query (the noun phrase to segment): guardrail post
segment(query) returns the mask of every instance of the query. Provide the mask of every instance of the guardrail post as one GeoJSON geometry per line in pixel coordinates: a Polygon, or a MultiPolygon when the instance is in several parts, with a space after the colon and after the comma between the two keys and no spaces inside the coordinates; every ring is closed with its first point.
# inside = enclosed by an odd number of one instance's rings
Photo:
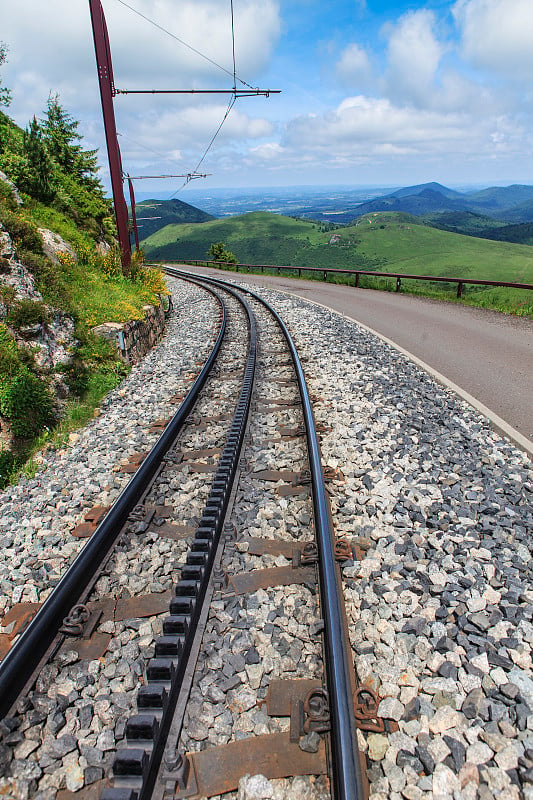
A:
{"type": "Polygon", "coordinates": [[[327,272],[328,271],[324,270],[323,275],[324,277],[323,278],[326,283],[327,281],[327,272]]]}
{"type": "Polygon", "coordinates": [[[281,269],[278,265],[277,270],[277,274],[280,275],[281,273],[281,269]]]}
{"type": "Polygon", "coordinates": [[[400,277],[397,277],[396,280],[396,292],[400,292],[401,286],[401,281],[400,277]]]}
{"type": "Polygon", "coordinates": [[[462,296],[463,287],[463,283],[460,281],[459,280],[457,287],[457,298],[461,298],[462,296]]]}
{"type": "Polygon", "coordinates": [[[355,287],[357,288],[359,287],[359,283],[360,275],[357,271],[355,274],[355,287]]]}

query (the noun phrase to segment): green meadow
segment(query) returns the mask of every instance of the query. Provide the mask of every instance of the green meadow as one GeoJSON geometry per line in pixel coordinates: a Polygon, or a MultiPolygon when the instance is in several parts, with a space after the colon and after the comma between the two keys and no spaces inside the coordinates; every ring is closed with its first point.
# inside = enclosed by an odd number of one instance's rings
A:
{"type": "MultiPolygon", "coordinates": [[[[335,228],[315,222],[294,219],[266,212],[253,213],[199,224],[168,225],[143,241],[148,258],[163,261],[182,261],[204,258],[212,242],[223,241],[240,263],[310,267],[356,269],[423,275],[499,280],[533,284],[533,250],[531,246],[483,239],[436,229],[407,214],[381,212],[365,215],[349,226],[335,228]]],[[[533,316],[533,291],[499,288],[467,287],[460,302],[520,315],[533,316]]],[[[455,300],[455,285],[403,280],[402,291],[455,300]]],[[[396,284],[393,279],[363,278],[361,286],[392,290],[396,284]]],[[[329,277],[329,280],[354,282],[350,279],[329,277]]]]}

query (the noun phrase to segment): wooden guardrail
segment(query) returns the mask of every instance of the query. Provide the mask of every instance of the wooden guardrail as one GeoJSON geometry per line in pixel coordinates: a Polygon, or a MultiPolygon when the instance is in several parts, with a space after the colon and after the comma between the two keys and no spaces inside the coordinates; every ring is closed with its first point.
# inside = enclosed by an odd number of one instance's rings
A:
{"type": "MultiPolygon", "coordinates": [[[[351,268],[341,269],[293,266],[271,265],[234,264],[227,262],[188,259],[180,263],[186,263],[191,265],[220,268],[228,267],[238,272],[242,270],[249,272],[253,270],[259,270],[263,273],[267,270],[276,270],[278,275],[283,271],[295,271],[301,278],[303,272],[322,273],[324,282],[327,282],[328,275],[343,275],[354,276],[355,287],[359,286],[360,277],[380,277],[396,279],[396,292],[400,292],[402,280],[417,280],[457,284],[457,297],[461,298],[465,284],[495,287],[503,287],[528,290],[533,290],[533,284],[477,279],[436,276],[429,276],[400,273],[370,271],[351,268]]],[[[178,263],[165,261],[156,263],[178,263]]]]}

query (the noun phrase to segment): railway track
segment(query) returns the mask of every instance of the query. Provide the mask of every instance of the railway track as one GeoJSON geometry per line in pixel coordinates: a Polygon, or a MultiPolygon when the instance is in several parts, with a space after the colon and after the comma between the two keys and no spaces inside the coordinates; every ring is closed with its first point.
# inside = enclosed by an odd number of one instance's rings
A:
{"type": "MultiPolygon", "coordinates": [[[[190,327],[207,312],[196,365],[188,357],[186,373],[166,376],[173,387],[160,404],[168,415],[123,428],[136,444],[125,451],[96,505],[75,518],[77,534],[98,543],[109,515],[117,520],[100,568],[73,582],[71,602],[84,604],[56,635],[42,610],[38,645],[26,637],[40,620],[35,608],[49,594],[44,578],[37,593],[12,599],[0,631],[12,646],[0,669],[0,793],[20,800],[76,800],[205,797],[320,800],[366,796],[366,773],[375,799],[429,800],[436,796],[516,800],[533,784],[529,682],[533,581],[526,557],[531,477],[522,457],[454,399],[389,351],[335,316],[277,295],[276,306],[289,318],[299,346],[313,355],[305,370],[319,396],[309,397],[289,338],[260,300],[244,290],[245,304],[214,281],[201,287],[175,279],[190,327]],[[198,383],[206,359],[214,363],[197,400],[184,400],[192,383],[198,383]],[[311,403],[317,418],[324,460],[310,429],[311,403]],[[120,491],[119,508],[131,503],[131,513],[101,508],[120,491]],[[330,593],[342,573],[347,607],[330,593]],[[140,482],[139,497],[125,501],[124,486],[140,482]],[[162,465],[144,450],[165,443],[162,465]],[[216,340],[220,348],[216,360],[208,352],[216,340]],[[185,401],[192,413],[178,420],[185,401]],[[256,341],[255,365],[248,343],[256,341]],[[329,567],[320,562],[329,548],[329,567]],[[331,528],[330,504],[338,535],[331,528]]],[[[60,561],[55,535],[44,575],[66,572],[70,546],[60,561]]],[[[57,529],[42,508],[37,553],[57,529]]],[[[141,394],[151,392],[150,377],[163,367],[149,367],[141,394]]],[[[22,568],[37,576],[34,552],[22,568]]],[[[68,519],[74,518],[69,503],[58,502],[68,519]]],[[[104,428],[99,459],[107,456],[104,428]]],[[[63,607],[54,629],[64,626],[63,607]]]]}
{"type": "MultiPolygon", "coordinates": [[[[125,723],[124,744],[114,759],[112,787],[103,789],[102,800],[215,795],[237,789],[242,776],[251,770],[272,778],[331,774],[335,798],[363,798],[364,787],[353,702],[356,688],[341,592],[338,561],[354,558],[349,541],[335,542],[324,477],[309,396],[296,350],[282,319],[262,301],[211,281],[208,289],[221,305],[221,323],[213,351],[173,419],[159,424],[165,430],[148,456],[130,460],[133,478],[93,532],[92,537],[0,665],[0,692],[3,716],[8,714],[20,696],[50,671],[50,658],[64,660],[69,652],[93,661],[102,655],[117,617],[138,614],[160,630],[137,692],[137,711],[125,723]],[[258,727],[269,733],[239,739],[239,714],[224,734],[225,745],[198,751],[184,721],[195,722],[187,708],[188,694],[198,692],[199,681],[193,665],[206,656],[202,638],[220,609],[251,596],[264,616],[256,595],[267,592],[272,609],[273,597],[285,591],[291,604],[297,594],[300,627],[315,634],[305,634],[308,665],[293,672],[291,664],[271,664],[248,636],[243,636],[246,653],[232,653],[235,662],[243,661],[257,705],[270,707],[271,718],[258,727]],[[117,563],[136,549],[149,564],[161,539],[169,542],[168,555],[179,578],[172,588],[154,596],[133,594],[124,602],[108,594],[117,563]],[[241,451],[248,425],[247,441],[261,440],[259,460],[279,469],[244,468],[241,451]],[[262,504],[281,505],[293,523],[279,531],[266,525],[262,504]],[[179,508],[179,487],[186,481],[195,498],[192,508],[179,508]],[[253,537],[244,534],[254,514],[264,523],[253,537]],[[248,503],[247,527],[237,521],[248,503]],[[261,379],[253,381],[259,358],[261,379]],[[166,601],[169,613],[161,619],[166,601]]],[[[224,667],[209,678],[210,697],[228,697],[238,707],[246,690],[239,677],[229,681],[224,667]]],[[[261,620],[248,620],[261,639],[261,620]]],[[[202,749],[210,738],[208,728],[200,740],[202,749]]],[[[230,625],[225,637],[236,637],[230,625]]],[[[134,570],[142,575],[137,559],[134,570]]]]}

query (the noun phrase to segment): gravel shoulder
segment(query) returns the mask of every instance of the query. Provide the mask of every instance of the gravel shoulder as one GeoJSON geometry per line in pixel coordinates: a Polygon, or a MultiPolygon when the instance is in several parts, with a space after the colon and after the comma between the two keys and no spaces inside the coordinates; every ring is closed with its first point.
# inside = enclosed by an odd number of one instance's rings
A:
{"type": "MultiPolygon", "coordinates": [[[[368,538],[370,547],[364,559],[344,567],[345,589],[353,653],[359,678],[380,689],[383,715],[398,720],[400,731],[364,737],[373,800],[521,800],[533,800],[533,583],[531,549],[533,477],[528,457],[490,427],[486,419],[398,352],[350,320],[298,298],[265,289],[264,293],[287,321],[304,362],[316,418],[331,429],[321,437],[324,463],[341,469],[345,480],[330,486],[337,533],[368,538]]],[[[0,572],[4,614],[14,602],[44,599],[50,577],[58,576],[80,545],[69,533],[87,507],[113,499],[126,479],[112,470],[133,452],[149,448],[149,423],[168,414],[170,396],[186,388],[208,349],[215,309],[199,303],[202,291],[177,281],[173,285],[177,309],[164,340],[105,401],[100,414],[66,449],[45,456],[42,472],[1,495],[2,554],[0,572]]],[[[62,671],[43,673],[37,705],[26,710],[23,722],[0,729],[0,795],[54,800],[58,789],[79,790],[105,775],[131,703],[124,698],[143,671],[142,649],[150,646],[160,626],[152,619],[143,626],[112,625],[112,645],[102,662],[75,662],[67,654],[62,671]]],[[[289,598],[268,591],[252,599],[250,607],[216,607],[209,632],[214,663],[206,660],[203,678],[216,705],[215,676],[217,650],[227,649],[260,686],[266,669],[255,662],[262,645],[274,668],[298,673],[318,657],[304,630],[316,613],[304,589],[296,587],[289,598]],[[292,654],[282,631],[293,619],[305,647],[292,654]],[[239,642],[228,637],[224,627],[231,622],[243,625],[239,642]]],[[[265,514],[253,502],[237,522],[241,534],[279,536],[296,525],[279,501],[265,514]]],[[[172,578],[167,550],[159,549],[153,580],[164,589],[172,578]]],[[[117,556],[123,589],[133,592],[136,571],[128,553],[117,556]]],[[[264,721],[251,707],[240,734],[263,729],[264,721]]],[[[286,796],[274,785],[264,797],[304,800],[308,785],[286,796]]],[[[164,493],[166,503],[185,488],[179,480],[164,493]]],[[[238,547],[231,557],[236,568],[250,557],[238,547]]],[[[281,465],[256,454],[256,469],[281,465]]],[[[218,734],[223,742],[228,734],[227,719],[221,717],[218,734]]],[[[302,506],[299,522],[304,524],[310,513],[302,506]]],[[[194,494],[194,479],[186,490],[194,494]]]]}

